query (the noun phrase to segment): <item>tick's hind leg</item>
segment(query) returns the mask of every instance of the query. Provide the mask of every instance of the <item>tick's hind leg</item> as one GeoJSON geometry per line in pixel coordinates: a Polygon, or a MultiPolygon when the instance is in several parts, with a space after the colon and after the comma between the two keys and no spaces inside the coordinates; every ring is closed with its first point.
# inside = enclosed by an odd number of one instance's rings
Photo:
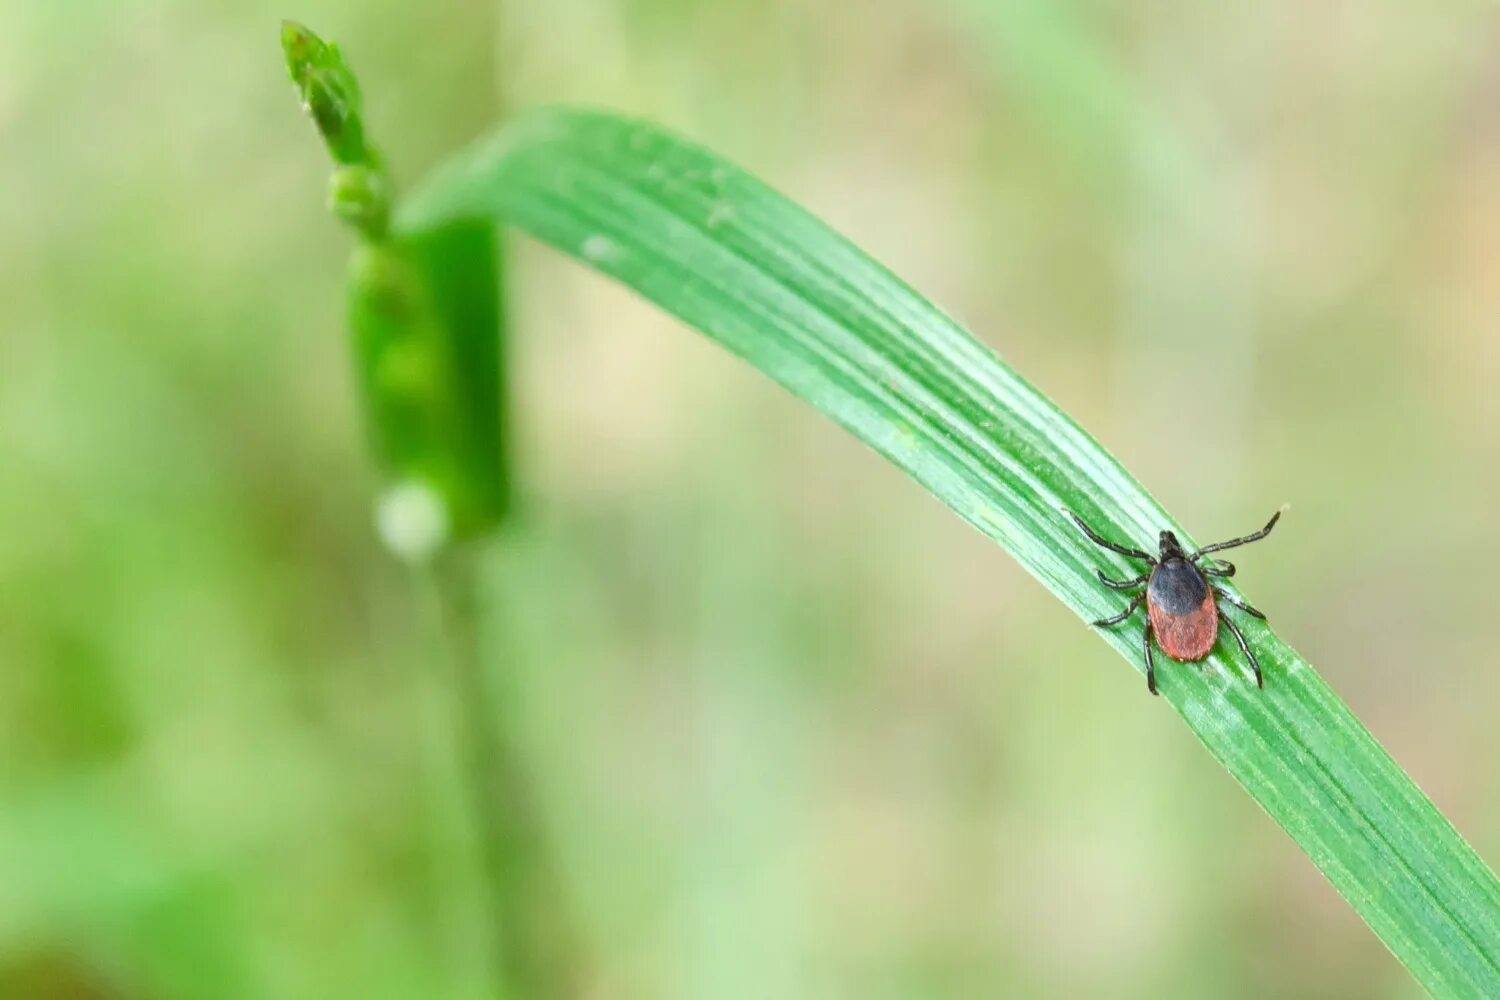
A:
{"type": "Polygon", "coordinates": [[[1257,658],[1251,650],[1243,634],[1239,628],[1220,608],[1216,614],[1234,636],[1240,648],[1251,665],[1259,688],[1263,688],[1263,677],[1260,665],[1257,658]]]}
{"type": "Polygon", "coordinates": [[[1219,596],[1240,609],[1251,615],[1264,621],[1267,620],[1266,615],[1239,598],[1216,586],[1212,586],[1213,591],[1219,596]]]}
{"type": "Polygon", "coordinates": [[[1152,623],[1148,620],[1145,627],[1143,640],[1144,658],[1146,669],[1146,676],[1149,692],[1154,696],[1158,694],[1155,680],[1153,654],[1152,650],[1153,630],[1152,623]]]}
{"type": "Polygon", "coordinates": [[[1143,592],[1135,596],[1123,611],[1113,616],[1093,621],[1091,624],[1097,627],[1106,627],[1118,624],[1131,615],[1140,605],[1147,594],[1143,592]]]}

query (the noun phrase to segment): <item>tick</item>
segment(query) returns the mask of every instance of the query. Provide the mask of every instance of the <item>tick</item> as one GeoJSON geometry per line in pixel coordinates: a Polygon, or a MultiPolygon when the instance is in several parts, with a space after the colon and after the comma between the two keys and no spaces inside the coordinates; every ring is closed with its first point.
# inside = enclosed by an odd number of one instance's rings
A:
{"type": "Polygon", "coordinates": [[[1097,627],[1115,626],[1125,620],[1145,601],[1148,615],[1143,643],[1148,691],[1157,695],[1152,648],[1153,634],[1165,654],[1178,661],[1191,662],[1203,659],[1215,645],[1220,620],[1230,630],[1252,668],[1259,688],[1264,686],[1261,668],[1238,626],[1216,602],[1217,597],[1264,621],[1266,615],[1210,582],[1209,577],[1229,578],[1235,574],[1235,566],[1226,560],[1205,557],[1212,553],[1259,541],[1271,532],[1282,513],[1278,510],[1261,531],[1203,547],[1189,556],[1172,531],[1160,531],[1158,556],[1104,539],[1073,512],[1066,512],[1092,542],[1122,555],[1147,561],[1152,568],[1139,576],[1125,581],[1113,580],[1096,568],[1099,579],[1107,586],[1120,591],[1145,586],[1119,614],[1092,622],[1097,627]]]}

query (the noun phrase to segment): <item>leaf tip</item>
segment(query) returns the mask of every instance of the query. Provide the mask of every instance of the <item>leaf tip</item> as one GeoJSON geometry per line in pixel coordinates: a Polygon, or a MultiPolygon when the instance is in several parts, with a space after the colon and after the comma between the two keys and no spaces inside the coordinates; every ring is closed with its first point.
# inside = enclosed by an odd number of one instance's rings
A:
{"type": "Polygon", "coordinates": [[[325,43],[310,29],[296,20],[282,19],[280,30],[280,38],[289,73],[294,81],[300,86],[304,84],[308,73],[325,47],[325,43]]]}
{"type": "Polygon", "coordinates": [[[361,97],[357,81],[336,45],[325,41],[308,27],[294,20],[283,20],[281,24],[281,43],[289,74],[299,92],[304,108],[314,121],[334,159],[343,164],[374,162],[373,153],[365,144],[361,119],[361,97]]]}

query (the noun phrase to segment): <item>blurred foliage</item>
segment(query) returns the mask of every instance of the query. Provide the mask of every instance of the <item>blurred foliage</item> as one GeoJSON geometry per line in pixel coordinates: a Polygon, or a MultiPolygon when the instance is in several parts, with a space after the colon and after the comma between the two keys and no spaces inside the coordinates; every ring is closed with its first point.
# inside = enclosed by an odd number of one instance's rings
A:
{"type": "MultiPolygon", "coordinates": [[[[502,78],[514,104],[580,98],[660,118],[771,178],[962,318],[1086,425],[1202,536],[1232,533],[1289,498],[1297,526],[1240,563],[1246,586],[1487,858],[1500,857],[1500,784],[1486,570],[1500,552],[1489,526],[1500,500],[1498,312],[1500,15],[1490,6],[1262,5],[677,1],[470,4],[51,3],[0,8],[0,792],[0,997],[478,996],[472,871],[436,695],[434,627],[373,537],[339,306],[347,239],[320,210],[321,175],[268,40],[283,15],[319,24],[384,88],[365,107],[398,179],[415,176],[492,117],[475,99],[502,78]],[[1186,420],[1166,391],[1202,395],[1201,420],[1186,420]]],[[[515,674],[518,720],[588,938],[593,993],[609,997],[849,996],[1410,997],[1416,987],[1296,850],[1041,587],[875,457],[623,292],[527,245],[515,255],[518,523],[493,563],[495,659],[515,674]]]]}

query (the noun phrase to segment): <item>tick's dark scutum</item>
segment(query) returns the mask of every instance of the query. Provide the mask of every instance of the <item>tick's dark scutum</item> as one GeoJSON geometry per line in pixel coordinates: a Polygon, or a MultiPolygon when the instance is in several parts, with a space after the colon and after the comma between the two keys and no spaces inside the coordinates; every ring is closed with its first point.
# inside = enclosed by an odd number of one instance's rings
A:
{"type": "Polygon", "coordinates": [[[1208,585],[1200,571],[1190,563],[1181,559],[1169,559],[1158,566],[1151,576],[1148,587],[1148,599],[1163,611],[1172,615],[1186,615],[1199,610],[1208,594],[1208,585]]]}

